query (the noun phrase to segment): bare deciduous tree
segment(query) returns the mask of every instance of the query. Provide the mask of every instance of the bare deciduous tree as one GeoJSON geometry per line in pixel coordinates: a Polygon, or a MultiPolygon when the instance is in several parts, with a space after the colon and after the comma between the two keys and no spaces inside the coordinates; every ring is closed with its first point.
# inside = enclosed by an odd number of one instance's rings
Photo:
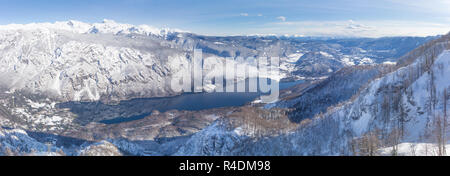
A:
{"type": "Polygon", "coordinates": [[[444,135],[444,125],[445,127],[443,119],[441,115],[437,114],[434,118],[434,123],[433,121],[434,128],[433,133],[436,140],[437,151],[437,155],[442,156],[443,156],[445,152],[444,151],[445,144],[444,135]]]}
{"type": "Polygon", "coordinates": [[[367,133],[359,138],[353,139],[351,142],[351,150],[354,156],[375,156],[379,155],[379,150],[381,146],[380,133],[381,130],[376,129],[367,133]]]}
{"type": "Polygon", "coordinates": [[[410,149],[410,153],[412,156],[416,156],[417,146],[417,144],[415,143],[410,143],[409,145],[410,149]]]}
{"type": "Polygon", "coordinates": [[[447,117],[447,104],[448,98],[447,89],[445,88],[443,92],[443,135],[442,137],[444,145],[443,146],[443,155],[446,155],[446,148],[445,146],[447,142],[446,135],[446,128],[448,124],[447,117]]]}

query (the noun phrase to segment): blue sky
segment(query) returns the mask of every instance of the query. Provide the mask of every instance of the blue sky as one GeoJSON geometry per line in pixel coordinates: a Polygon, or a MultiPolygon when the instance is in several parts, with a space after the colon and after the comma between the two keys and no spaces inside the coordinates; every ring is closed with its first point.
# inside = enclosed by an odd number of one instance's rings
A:
{"type": "Polygon", "coordinates": [[[269,0],[194,0],[186,1],[178,0],[174,1],[166,0],[155,1],[151,0],[19,0],[0,0],[0,24],[62,21],[71,20],[77,20],[90,23],[99,22],[105,19],[111,19],[121,23],[138,24],[146,24],[157,27],[165,27],[176,28],[206,35],[237,35],[260,34],[282,34],[316,36],[367,36],[371,37],[405,35],[411,35],[418,36],[443,34],[450,31],[450,0],[416,0],[412,1],[400,0],[279,0],[275,1],[269,0]]]}

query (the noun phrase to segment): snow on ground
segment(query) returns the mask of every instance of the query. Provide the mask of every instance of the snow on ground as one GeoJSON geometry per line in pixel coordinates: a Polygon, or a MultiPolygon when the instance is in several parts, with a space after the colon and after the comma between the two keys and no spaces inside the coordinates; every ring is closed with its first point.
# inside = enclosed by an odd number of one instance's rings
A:
{"type": "MultiPolygon", "coordinates": [[[[404,142],[406,143],[402,143],[398,144],[397,149],[397,155],[402,156],[439,156],[438,147],[435,143],[414,143],[404,142]]],[[[387,156],[393,155],[393,147],[388,147],[380,149],[381,154],[387,156]]],[[[446,156],[450,156],[450,144],[446,144],[445,146],[446,150],[446,156]]]]}
{"type": "Polygon", "coordinates": [[[332,58],[334,57],[330,54],[326,52],[320,51],[319,53],[326,57],[328,57],[332,58]]]}
{"type": "Polygon", "coordinates": [[[162,36],[166,35],[170,33],[179,32],[187,32],[177,29],[170,29],[166,28],[160,29],[146,25],[142,25],[136,26],[128,24],[121,24],[114,21],[105,19],[100,23],[93,23],[91,24],[73,20],[67,21],[61,21],[53,23],[41,23],[19,24],[14,24],[4,25],[0,26],[0,30],[33,30],[37,29],[46,30],[50,29],[53,30],[64,30],[76,33],[101,33],[124,34],[129,34],[134,33],[148,35],[153,35],[162,36]]]}
{"type": "Polygon", "coordinates": [[[304,54],[302,53],[294,53],[289,55],[288,55],[287,59],[285,61],[287,62],[294,63],[298,61],[304,54]]]}
{"type": "MultiPolygon", "coordinates": [[[[244,144],[245,136],[241,127],[227,129],[227,126],[216,123],[193,135],[191,139],[178,151],[177,155],[229,155],[237,153],[243,156],[242,151],[246,154],[279,155],[351,155],[349,147],[351,140],[360,138],[375,129],[385,129],[388,133],[392,131],[398,123],[398,111],[382,109],[383,101],[388,100],[394,96],[401,98],[399,103],[404,105],[405,109],[409,109],[408,120],[405,124],[405,136],[399,146],[399,155],[437,155],[436,146],[422,141],[433,139],[421,139],[420,135],[426,134],[427,114],[419,112],[427,106],[426,100],[430,93],[427,88],[430,80],[430,75],[426,72],[413,79],[411,84],[404,84],[409,74],[414,66],[424,60],[418,59],[413,64],[399,69],[373,81],[353,99],[343,103],[337,107],[331,108],[321,116],[317,116],[297,130],[289,134],[278,137],[271,137],[244,144]],[[401,85],[409,86],[399,95],[390,94],[401,85]],[[384,113],[388,113],[388,119],[383,119],[384,113]],[[420,141],[413,144],[409,141],[420,141]],[[244,147],[241,152],[239,147],[244,147]]],[[[435,61],[432,67],[437,93],[442,94],[443,88],[450,88],[450,51],[444,51],[435,61]]],[[[385,147],[379,151],[384,155],[391,155],[392,147],[385,147]]],[[[442,100],[440,99],[437,104],[435,112],[442,112],[442,100]]]]}
{"type": "Polygon", "coordinates": [[[365,57],[360,61],[360,64],[367,64],[365,65],[370,64],[374,64],[375,63],[371,58],[365,57]]]}
{"type": "Polygon", "coordinates": [[[37,141],[29,136],[26,131],[19,129],[10,129],[0,128],[0,155],[23,155],[46,156],[56,156],[64,154],[56,151],[60,151],[62,150],[56,147],[47,145],[37,141]]]}
{"type": "Polygon", "coordinates": [[[36,109],[41,108],[47,105],[46,103],[41,103],[33,102],[33,101],[29,99],[27,100],[26,100],[31,107],[36,109]]]}
{"type": "Polygon", "coordinates": [[[385,61],[384,63],[383,61],[383,64],[388,65],[396,65],[396,62],[389,61],[385,61]]]}
{"type": "Polygon", "coordinates": [[[346,65],[348,66],[352,66],[355,65],[354,61],[353,61],[348,57],[347,56],[345,57],[340,61],[342,62],[346,65]]]}
{"type": "Polygon", "coordinates": [[[280,70],[290,72],[288,73],[295,71],[296,62],[305,54],[301,53],[293,53],[295,54],[291,54],[286,57],[280,58],[280,70]]]}
{"type": "Polygon", "coordinates": [[[54,126],[60,124],[64,119],[61,117],[56,115],[48,117],[49,116],[39,115],[38,116],[34,116],[36,117],[34,121],[34,123],[40,124],[44,124],[48,126],[54,126]]]}

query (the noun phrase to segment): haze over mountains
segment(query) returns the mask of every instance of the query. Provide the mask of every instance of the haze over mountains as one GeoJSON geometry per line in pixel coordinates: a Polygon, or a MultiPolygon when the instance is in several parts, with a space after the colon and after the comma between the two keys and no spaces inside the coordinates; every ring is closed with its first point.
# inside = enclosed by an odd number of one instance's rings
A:
{"type": "MultiPolygon", "coordinates": [[[[449,71],[448,36],[424,37],[350,38],[343,39],[275,36],[204,36],[179,30],[159,29],[144,25],[136,26],[106,20],[100,23],[91,24],[75,21],[0,26],[0,153],[22,155],[30,154],[47,155],[352,155],[385,154],[406,142],[419,144],[434,143],[433,125],[437,116],[444,117],[447,102],[443,99],[450,82],[446,77],[449,71]],[[174,73],[181,71],[188,73],[188,66],[192,59],[194,49],[202,49],[206,62],[216,62],[238,57],[280,57],[280,75],[266,75],[266,77],[284,82],[305,81],[282,92],[279,101],[268,104],[251,103],[238,107],[226,107],[193,111],[164,110],[160,112],[146,99],[155,97],[184,96],[181,92],[174,92],[168,84],[174,73]],[[363,150],[367,137],[378,142],[371,152],[363,150]],[[102,121],[119,118],[138,118],[120,123],[106,124],[102,121]]],[[[255,67],[252,63],[240,63],[255,67]]],[[[168,104],[174,104],[169,100],[163,101],[168,104]]],[[[206,70],[215,74],[214,70],[206,70]]]]}

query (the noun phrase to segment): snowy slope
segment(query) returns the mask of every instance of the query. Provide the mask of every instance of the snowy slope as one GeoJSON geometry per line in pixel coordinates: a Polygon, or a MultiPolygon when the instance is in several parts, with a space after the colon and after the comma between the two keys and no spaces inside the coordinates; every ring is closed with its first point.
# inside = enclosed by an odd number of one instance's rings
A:
{"type": "Polygon", "coordinates": [[[58,153],[59,148],[51,146],[49,149],[48,145],[39,142],[32,138],[28,136],[27,132],[19,129],[10,129],[0,128],[0,155],[43,155],[54,156],[61,155],[61,153],[58,153]]]}
{"type": "MultiPolygon", "coordinates": [[[[129,38],[125,36],[81,34],[69,32],[56,24],[46,24],[24,25],[24,29],[12,26],[10,31],[8,27],[0,32],[0,73],[1,79],[0,84],[10,92],[22,90],[35,94],[48,94],[64,101],[97,100],[117,100],[141,97],[162,96],[172,94],[163,81],[173,69],[180,69],[176,62],[181,61],[187,62],[185,53],[177,51],[169,52],[170,48],[162,47],[157,41],[145,38],[141,40],[129,38]]],[[[105,32],[111,31],[115,32],[114,28],[105,32]]],[[[104,29],[111,29],[105,25],[104,29]]]]}
{"type": "MultiPolygon", "coordinates": [[[[191,61],[194,47],[202,49],[207,63],[222,63],[229,57],[249,57],[272,56],[280,57],[281,74],[270,74],[266,76],[276,80],[315,79],[324,79],[334,74],[344,66],[367,65],[397,62],[394,57],[426,41],[431,38],[395,38],[375,39],[335,40],[314,41],[309,39],[285,38],[270,36],[255,37],[251,36],[211,37],[198,35],[177,30],[159,29],[143,25],[137,26],[106,20],[101,23],[90,24],[76,21],[49,23],[17,24],[0,26],[0,115],[12,121],[0,121],[0,125],[14,128],[0,130],[3,136],[0,140],[4,146],[15,148],[25,147],[17,152],[25,154],[33,153],[32,149],[36,147],[37,153],[45,155],[45,144],[32,137],[32,132],[46,132],[50,133],[79,127],[90,122],[88,117],[85,123],[80,123],[70,108],[58,106],[61,102],[84,101],[115,103],[119,101],[140,98],[169,96],[177,94],[167,84],[175,73],[189,73],[188,65],[191,61]],[[19,133],[14,130],[27,129],[19,133]],[[404,43],[410,43],[405,48],[404,43]]],[[[71,149],[70,154],[99,154],[100,149],[105,148],[106,154],[118,154],[117,149],[123,150],[136,155],[186,154],[201,155],[218,155],[237,154],[241,155],[322,154],[337,154],[336,149],[322,150],[316,149],[331,146],[330,141],[338,142],[340,149],[345,150],[349,136],[359,136],[374,127],[379,127],[379,119],[372,119],[380,115],[380,106],[371,106],[379,103],[384,95],[374,95],[369,91],[335,109],[326,113],[326,120],[315,119],[303,125],[296,130],[282,126],[285,133],[263,137],[252,131],[253,127],[241,121],[233,125],[219,121],[189,138],[153,146],[154,140],[146,143],[118,139],[80,146],[76,149],[71,149]],[[367,110],[369,106],[374,113],[368,114],[359,113],[367,110]],[[377,97],[363,101],[364,97],[377,97]]],[[[423,97],[414,94],[418,103],[406,107],[414,110],[408,111],[413,117],[415,113],[423,113],[423,97]]],[[[393,75],[393,78],[383,78],[383,85],[374,82],[370,85],[377,90],[396,83],[388,79],[404,79],[393,75]]],[[[206,74],[214,75],[223,74],[222,69],[210,68],[206,74]]],[[[441,79],[435,74],[438,91],[444,86],[441,79]]],[[[349,95],[341,100],[338,92],[331,102],[347,100],[349,95]]],[[[261,131],[270,131],[279,128],[260,126],[261,131]]],[[[342,88],[354,92],[359,84],[342,88]]],[[[411,141],[422,135],[418,133],[411,133],[411,141]]],[[[250,71],[256,71],[254,63],[238,63],[250,64],[250,71]]],[[[271,119],[267,124],[276,124],[280,121],[271,119]]],[[[373,76],[355,78],[366,81],[373,76]]],[[[418,88],[410,88],[420,92],[429,93],[418,88]]],[[[326,100],[327,96],[319,97],[320,101],[326,100]]],[[[436,62],[445,65],[438,68],[449,68],[444,63],[436,62]]],[[[118,111],[115,116],[121,115],[124,111],[118,111]]],[[[326,103],[321,112],[331,104],[326,103]]],[[[99,116],[112,115],[107,113],[99,116]]]]}
{"type": "Polygon", "coordinates": [[[30,31],[38,29],[45,30],[63,30],[81,34],[93,33],[116,34],[135,34],[152,35],[161,37],[165,37],[171,34],[177,33],[186,32],[181,30],[175,29],[167,29],[169,28],[160,29],[146,25],[142,25],[136,26],[134,25],[117,23],[112,20],[105,19],[100,23],[94,23],[90,24],[74,20],[67,21],[63,21],[52,23],[42,23],[20,24],[14,24],[4,25],[0,26],[0,31],[18,31],[16,30],[30,31]]]}
{"type": "Polygon", "coordinates": [[[318,82],[307,87],[305,91],[297,95],[290,95],[289,99],[284,100],[271,104],[266,105],[265,107],[293,108],[295,109],[292,113],[292,120],[299,122],[303,119],[307,118],[311,118],[315,115],[321,112],[323,113],[329,107],[348,100],[363,86],[367,84],[369,80],[371,80],[381,73],[387,67],[384,65],[378,65],[374,66],[352,66],[341,69],[326,79],[318,82]]]}
{"type": "Polygon", "coordinates": [[[177,155],[367,155],[408,154],[404,146],[409,142],[417,143],[421,145],[431,142],[430,149],[436,153],[436,115],[443,115],[445,103],[449,106],[449,102],[443,102],[443,94],[449,94],[450,82],[448,75],[450,75],[450,45],[447,41],[442,42],[438,41],[417,50],[422,53],[411,63],[372,81],[369,85],[350,100],[335,107],[329,107],[326,113],[317,115],[315,118],[302,121],[300,127],[296,130],[283,135],[262,137],[242,136],[237,127],[229,129],[216,124],[194,135],[177,155]],[[371,142],[375,143],[374,152],[367,151],[367,145],[371,142]],[[241,146],[239,147],[223,147],[217,148],[217,143],[221,146],[241,146]],[[251,139],[243,141],[242,137],[251,139]],[[393,152],[393,148],[399,148],[393,152]]]}
{"type": "MultiPolygon", "coordinates": [[[[273,56],[280,57],[281,75],[265,75],[277,80],[285,78],[294,79],[325,78],[344,66],[351,64],[364,64],[381,63],[392,58],[375,50],[368,51],[352,46],[348,47],[337,44],[333,41],[329,44],[325,41],[305,41],[293,38],[263,37],[209,37],[197,35],[178,30],[164,29],[159,29],[144,25],[134,25],[117,23],[111,20],[90,24],[72,20],[63,22],[48,23],[14,24],[0,26],[0,89],[7,92],[24,91],[33,94],[42,94],[64,101],[117,101],[134,98],[167,96],[177,94],[166,86],[172,75],[179,72],[184,73],[189,69],[185,66],[191,61],[193,48],[202,49],[206,60],[213,62],[224,61],[226,57],[269,57],[273,56]],[[374,62],[371,58],[377,58],[374,62]]],[[[412,40],[421,43],[429,38],[418,38],[412,40]]],[[[381,42],[390,44],[389,40],[383,38],[381,42]]],[[[377,44],[377,40],[369,42],[377,44]]],[[[394,37],[392,41],[398,41],[394,37]]]]}
{"type": "MultiPolygon", "coordinates": [[[[101,23],[89,24],[75,21],[63,22],[0,26],[0,88],[7,92],[24,91],[31,94],[40,94],[62,101],[117,101],[135,98],[170,96],[180,92],[175,92],[168,86],[173,75],[177,73],[189,74],[188,64],[191,62],[193,46],[188,49],[181,46],[175,41],[165,39],[175,33],[183,36],[181,32],[165,29],[159,30],[146,26],[136,26],[125,24],[119,24],[108,20],[101,23]]],[[[220,55],[205,54],[204,58],[209,62],[225,62],[225,58],[220,55]]],[[[263,75],[277,80],[281,79],[279,75],[263,75]]],[[[219,73],[216,69],[209,71],[219,73]]]]}

